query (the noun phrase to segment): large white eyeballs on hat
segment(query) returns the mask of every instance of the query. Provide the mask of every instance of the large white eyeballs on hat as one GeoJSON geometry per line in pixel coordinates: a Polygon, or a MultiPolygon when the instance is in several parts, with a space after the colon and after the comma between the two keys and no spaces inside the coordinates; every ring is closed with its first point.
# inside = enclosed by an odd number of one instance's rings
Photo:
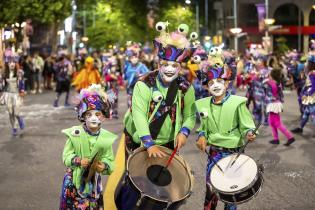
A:
{"type": "Polygon", "coordinates": [[[190,35],[190,39],[193,40],[199,39],[198,38],[198,34],[196,32],[192,32],[190,35]]]}
{"type": "Polygon", "coordinates": [[[222,54],[222,48],[218,47],[212,47],[209,52],[210,54],[210,55],[214,56],[222,54]]]}
{"type": "Polygon", "coordinates": [[[199,55],[195,55],[194,57],[193,55],[193,62],[198,64],[199,63],[201,62],[201,57],[199,55]]]}
{"type": "Polygon", "coordinates": [[[180,34],[187,35],[189,31],[189,26],[186,24],[180,24],[178,28],[178,31],[180,34]]]}
{"type": "Polygon", "coordinates": [[[164,22],[158,22],[156,25],[156,30],[159,32],[165,31],[167,26],[168,25],[164,22]]]}

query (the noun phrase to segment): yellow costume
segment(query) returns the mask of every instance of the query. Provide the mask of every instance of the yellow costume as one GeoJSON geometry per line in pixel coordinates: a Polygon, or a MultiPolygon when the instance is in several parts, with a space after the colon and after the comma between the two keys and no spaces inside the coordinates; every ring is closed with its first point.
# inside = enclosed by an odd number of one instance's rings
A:
{"type": "Polygon", "coordinates": [[[98,70],[95,68],[94,67],[94,59],[91,57],[87,57],[85,61],[85,68],[81,69],[79,73],[75,77],[72,83],[73,86],[75,86],[76,90],[79,91],[82,89],[89,87],[92,84],[100,84],[101,82],[101,77],[98,70]]]}

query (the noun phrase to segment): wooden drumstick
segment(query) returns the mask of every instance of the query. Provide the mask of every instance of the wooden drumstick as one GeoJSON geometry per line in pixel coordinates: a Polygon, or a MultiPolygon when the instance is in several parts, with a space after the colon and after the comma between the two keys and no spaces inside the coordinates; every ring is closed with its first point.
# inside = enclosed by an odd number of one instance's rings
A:
{"type": "MultiPolygon", "coordinates": [[[[230,166],[231,168],[233,165],[239,157],[241,153],[243,153],[245,149],[249,142],[250,141],[247,141],[244,146],[240,149],[237,155],[230,166]]],[[[260,122],[253,131],[253,134],[257,134],[256,133],[261,124],[261,122],[260,122]]]]}
{"type": "Polygon", "coordinates": [[[211,156],[209,152],[208,153],[206,149],[205,152],[211,160],[215,165],[216,166],[217,166],[222,173],[224,173],[222,169],[217,163],[211,156]]]}

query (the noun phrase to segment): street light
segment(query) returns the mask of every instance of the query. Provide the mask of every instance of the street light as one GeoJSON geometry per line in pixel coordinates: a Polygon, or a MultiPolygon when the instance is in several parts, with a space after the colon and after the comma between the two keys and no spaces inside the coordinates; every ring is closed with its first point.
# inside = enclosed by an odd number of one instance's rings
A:
{"type": "Polygon", "coordinates": [[[264,18],[264,23],[268,26],[273,25],[275,23],[275,19],[271,18],[266,18],[265,20],[264,18]]]}
{"type": "Polygon", "coordinates": [[[315,5],[314,5],[312,7],[315,11],[315,5]]]}
{"type": "Polygon", "coordinates": [[[186,0],[185,3],[187,4],[191,4],[191,1],[190,0],[186,0]]]}
{"type": "Polygon", "coordinates": [[[231,28],[230,31],[233,35],[236,35],[242,32],[242,29],[240,28],[231,28]]]}

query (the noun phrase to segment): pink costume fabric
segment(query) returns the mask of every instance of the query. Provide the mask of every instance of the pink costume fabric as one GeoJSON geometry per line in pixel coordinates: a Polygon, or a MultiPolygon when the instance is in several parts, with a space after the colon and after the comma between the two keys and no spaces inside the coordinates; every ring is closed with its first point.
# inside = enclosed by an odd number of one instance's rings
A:
{"type": "MultiPolygon", "coordinates": [[[[293,138],[293,137],[292,133],[288,130],[282,122],[281,118],[280,113],[269,112],[268,121],[270,126],[272,130],[272,135],[273,133],[274,140],[279,140],[278,131],[278,129],[285,135],[287,139],[289,139],[293,138]]],[[[275,99],[279,99],[279,91],[276,82],[272,80],[270,80],[269,79],[268,84],[271,88],[271,92],[273,96],[275,99]]],[[[279,102],[279,100],[277,100],[273,102],[279,102]]]]}

